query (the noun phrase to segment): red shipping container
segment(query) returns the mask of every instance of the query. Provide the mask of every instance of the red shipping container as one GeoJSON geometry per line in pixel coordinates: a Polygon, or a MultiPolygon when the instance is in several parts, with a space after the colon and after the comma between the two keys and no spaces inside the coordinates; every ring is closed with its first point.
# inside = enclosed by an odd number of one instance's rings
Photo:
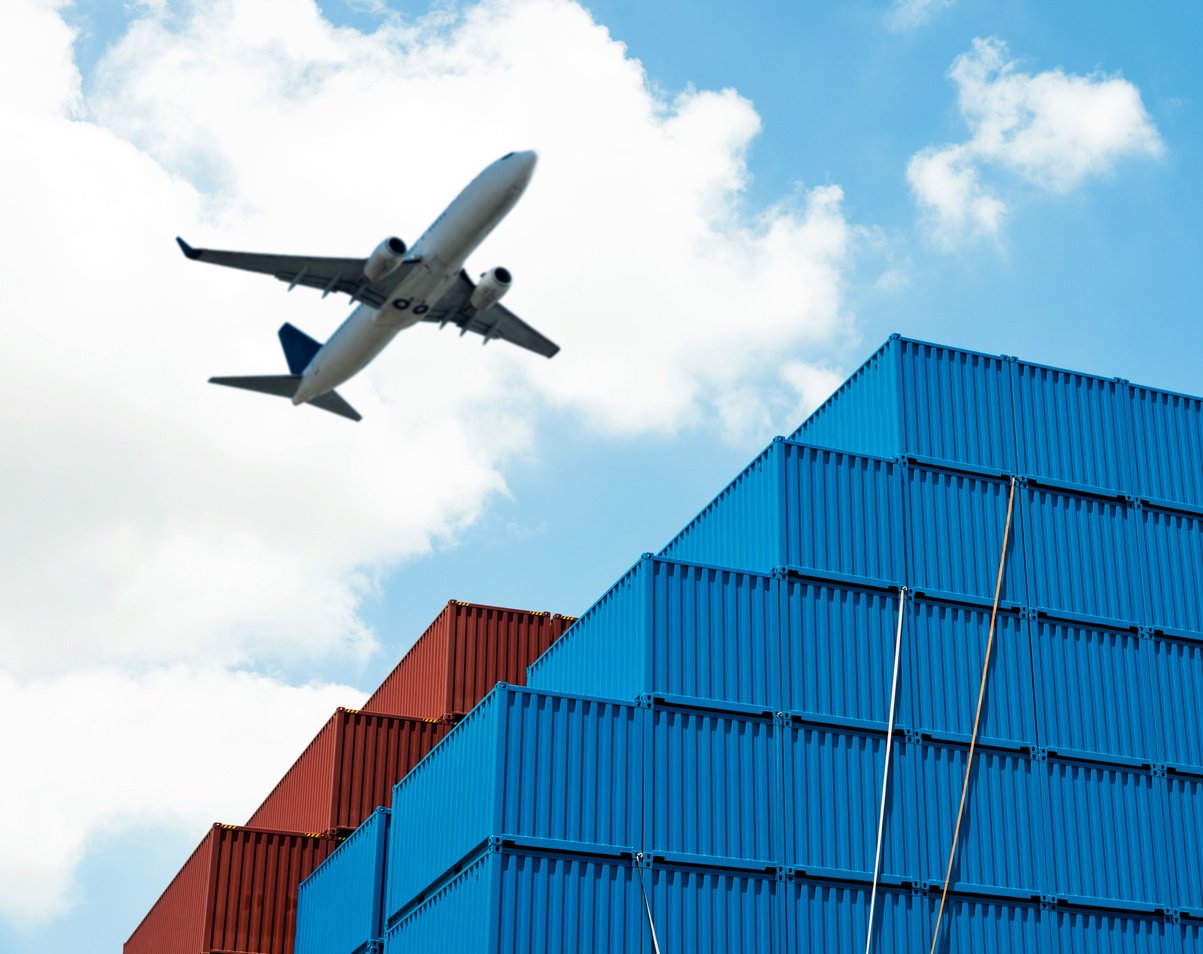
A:
{"type": "Polygon", "coordinates": [[[498,681],[525,686],[526,668],[563,633],[565,617],[552,616],[546,613],[450,601],[364,705],[363,711],[396,713],[428,718],[461,715],[471,710],[498,681]]]}
{"type": "Polygon", "coordinates": [[[298,886],[339,844],[334,838],[215,824],[124,945],[124,954],[226,954],[231,951],[252,954],[293,954],[298,886]]]}
{"type": "Polygon", "coordinates": [[[448,723],[339,708],[247,822],[248,826],[294,831],[324,832],[333,830],[348,834],[379,806],[391,807],[392,787],[449,732],[448,723]]]}

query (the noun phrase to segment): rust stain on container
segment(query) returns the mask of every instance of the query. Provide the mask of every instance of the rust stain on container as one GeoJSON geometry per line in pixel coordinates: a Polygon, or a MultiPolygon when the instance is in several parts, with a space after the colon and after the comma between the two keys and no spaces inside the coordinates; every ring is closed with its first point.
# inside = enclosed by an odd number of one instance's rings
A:
{"type": "Polygon", "coordinates": [[[217,954],[221,952],[244,952],[248,954],[292,954],[294,942],[298,885],[337,847],[338,841],[330,837],[215,824],[125,944],[123,954],[217,954]]]}
{"type": "Polygon", "coordinates": [[[525,685],[526,668],[560,636],[574,618],[538,612],[451,600],[362,708],[366,712],[383,712],[427,718],[440,718],[470,711],[497,682],[525,685]]]}
{"type": "Polygon", "coordinates": [[[445,736],[451,727],[448,723],[339,708],[249,820],[248,826],[297,831],[353,830],[379,806],[391,805],[392,787],[445,736]]]}

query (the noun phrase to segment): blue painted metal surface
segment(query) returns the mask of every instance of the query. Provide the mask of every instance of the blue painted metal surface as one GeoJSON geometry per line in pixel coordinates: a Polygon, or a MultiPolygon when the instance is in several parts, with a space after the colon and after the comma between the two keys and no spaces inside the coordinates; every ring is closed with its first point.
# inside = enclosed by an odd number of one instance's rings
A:
{"type": "Polygon", "coordinates": [[[643,710],[615,702],[501,685],[492,691],[455,729],[394,788],[386,916],[388,925],[425,889],[492,836],[580,843],[632,850],[641,839],[643,710]]]}
{"type": "MultiPolygon", "coordinates": [[[[787,950],[794,952],[823,952],[827,954],[863,954],[869,927],[869,886],[792,879],[783,886],[787,943],[787,950]]],[[[885,886],[879,890],[874,925],[874,954],[909,954],[928,951],[935,917],[928,898],[885,886]]]]}
{"type": "MultiPolygon", "coordinates": [[[[1181,766],[1192,766],[1197,773],[1203,774],[1203,735],[1199,728],[1203,723],[1203,641],[1153,637],[1148,640],[1147,647],[1150,663],[1147,691],[1142,694],[1152,712],[1153,723],[1156,729],[1153,759],[1181,766]]],[[[1149,714],[1143,710],[1135,717],[1148,718],[1149,714]]],[[[1203,884],[1199,891],[1203,897],[1203,884]]]]}
{"type": "Polygon", "coordinates": [[[1203,399],[1138,386],[1128,388],[1129,412],[1134,442],[1135,493],[1143,497],[1173,501],[1203,507],[1203,399]]]}
{"type": "Polygon", "coordinates": [[[296,954],[365,954],[374,942],[383,938],[382,908],[384,892],[385,856],[390,812],[381,807],[370,816],[300,885],[297,906],[296,954]]]}
{"type": "MultiPolygon", "coordinates": [[[[662,952],[725,954],[732,952],[758,952],[764,954],[789,951],[784,935],[783,894],[786,886],[780,882],[775,872],[766,873],[711,866],[700,868],[681,865],[655,864],[644,875],[650,906],[662,952]]],[[[651,954],[651,943],[645,943],[644,951],[651,954]]]]}
{"type": "Polygon", "coordinates": [[[1136,516],[1142,540],[1140,565],[1143,570],[1148,603],[1146,619],[1151,626],[1203,633],[1203,515],[1188,514],[1145,507],[1136,516]]]}
{"type": "Polygon", "coordinates": [[[520,851],[490,847],[388,931],[384,954],[559,954],[570,951],[582,954],[604,954],[650,950],[650,941],[633,863],[520,851]]]}
{"type": "Polygon", "coordinates": [[[705,855],[778,864],[782,861],[784,833],[781,744],[776,720],[655,705],[648,711],[646,751],[650,754],[650,770],[645,774],[644,850],[656,857],[667,854],[705,855]]]}
{"type": "Polygon", "coordinates": [[[774,583],[769,577],[648,557],[643,558],[528,669],[528,686],[633,700],[640,695],[688,696],[776,709],[780,707],[779,650],[774,583]]]}
{"type": "Polygon", "coordinates": [[[1158,916],[1144,917],[1127,912],[1117,912],[1078,910],[1058,910],[1052,916],[1055,926],[1054,946],[1047,948],[1066,954],[1186,954],[1194,949],[1184,943],[1190,932],[1158,916]]]}

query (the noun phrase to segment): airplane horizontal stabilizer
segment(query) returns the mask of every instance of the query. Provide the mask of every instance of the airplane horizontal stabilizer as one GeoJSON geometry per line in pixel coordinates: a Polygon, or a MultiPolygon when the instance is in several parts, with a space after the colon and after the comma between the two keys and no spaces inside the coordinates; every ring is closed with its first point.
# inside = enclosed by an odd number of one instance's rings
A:
{"type": "MultiPolygon", "coordinates": [[[[210,383],[284,397],[292,399],[301,381],[301,374],[292,375],[260,376],[239,376],[213,377],[209,379],[210,383]]],[[[305,403],[357,422],[363,417],[335,391],[329,391],[305,403]]]]}

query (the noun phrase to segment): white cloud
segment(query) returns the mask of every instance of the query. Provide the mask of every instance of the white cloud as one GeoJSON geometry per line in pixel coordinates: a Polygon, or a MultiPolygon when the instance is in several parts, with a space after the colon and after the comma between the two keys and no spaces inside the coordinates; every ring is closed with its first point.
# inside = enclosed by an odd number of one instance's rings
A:
{"type": "Polygon", "coordinates": [[[293,687],[250,674],[170,668],[133,678],[110,670],[89,670],[53,678],[24,681],[0,672],[0,719],[7,728],[0,736],[0,763],[12,768],[0,790],[0,815],[20,822],[6,827],[0,859],[0,917],[22,925],[36,923],[67,911],[74,898],[73,875],[93,836],[165,827],[202,836],[211,822],[244,822],[338,704],[352,707],[362,702],[363,694],[347,687],[328,685],[293,687]]]}
{"type": "Polygon", "coordinates": [[[885,22],[888,28],[896,32],[900,32],[917,28],[926,25],[940,12],[953,6],[957,0],[893,0],[885,16],[885,22]]]}
{"type": "MultiPolygon", "coordinates": [[[[241,779],[242,763],[194,791],[185,765],[144,767],[140,754],[211,730],[215,713],[195,709],[207,697],[245,721],[267,712],[327,714],[334,690],[296,690],[229,669],[308,665],[370,653],[376,640],[359,616],[359,602],[382,571],[456,537],[504,487],[509,461],[536,456],[543,410],[566,411],[601,435],[664,433],[725,420],[771,420],[810,399],[826,350],[849,336],[842,281],[858,240],[837,186],[817,187],[760,212],[743,207],[747,151],[760,126],[753,106],[732,90],[661,97],[623,47],[569,0],[494,1],[412,24],[389,16],[372,35],[329,25],[310,0],[253,0],[137,5],[131,26],[82,91],[59,2],[13,0],[0,13],[0,255],[6,263],[0,306],[9,321],[0,366],[8,397],[0,409],[0,488],[7,508],[0,539],[0,625],[6,662],[0,694],[6,712],[44,711],[57,700],[78,717],[80,746],[57,717],[27,719],[11,758],[34,787],[8,792],[7,817],[23,817],[44,793],[55,811],[67,768],[108,773],[88,810],[69,820],[32,871],[24,846],[0,848],[0,894],[32,917],[63,910],[69,876],[93,832],[149,819],[193,823],[223,815],[271,772],[241,779]],[[343,392],[367,417],[361,426],[272,399],[207,386],[210,373],[271,373],[284,367],[273,331],[283,319],[324,337],[344,315],[346,304],[183,260],[171,240],[177,231],[201,245],[360,255],[393,230],[411,239],[479,168],[506,149],[537,147],[543,158],[528,196],[469,266],[509,265],[518,275],[512,305],[565,348],[553,362],[424,327],[410,332],[343,392]]],[[[302,739],[271,737],[263,746],[292,757],[302,739]]]]}
{"type": "Polygon", "coordinates": [[[1002,172],[1051,193],[1066,193],[1090,178],[1109,174],[1118,160],[1133,156],[1159,157],[1165,150],[1159,134],[1143,105],[1138,87],[1118,75],[1098,73],[1079,75],[1056,69],[1034,74],[1019,71],[1002,40],[978,38],[970,51],[957,57],[948,73],[957,87],[959,108],[972,136],[963,143],[927,147],[911,157],[907,172],[909,183],[937,241],[948,246],[973,237],[998,235],[1009,206],[997,193],[1006,186],[986,178],[993,172],[1002,172]]]}

